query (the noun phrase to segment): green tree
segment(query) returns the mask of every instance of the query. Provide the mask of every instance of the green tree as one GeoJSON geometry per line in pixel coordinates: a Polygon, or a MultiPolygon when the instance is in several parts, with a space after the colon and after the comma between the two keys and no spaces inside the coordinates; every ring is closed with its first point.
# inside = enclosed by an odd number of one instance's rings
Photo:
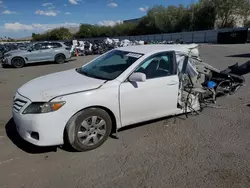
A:
{"type": "Polygon", "coordinates": [[[65,28],[56,28],[58,29],[54,29],[43,34],[38,34],[32,33],[32,40],[35,41],[53,40],[67,40],[72,38],[74,36],[70,33],[69,29],[65,28]]]}
{"type": "Polygon", "coordinates": [[[168,6],[167,8],[163,6],[155,6],[148,11],[147,18],[147,25],[151,27],[155,34],[156,33],[163,33],[176,32],[185,31],[189,30],[189,29],[191,22],[191,15],[189,12],[189,10],[182,5],[178,5],[180,6],[168,6]]]}
{"type": "MultiPolygon", "coordinates": [[[[183,5],[179,5],[179,7],[172,8],[173,13],[172,14],[174,15],[173,19],[175,20],[174,23],[174,32],[178,32],[189,31],[192,19],[191,14],[189,8],[184,7],[183,5]]],[[[171,12],[168,13],[171,15],[171,12]]]]}
{"type": "Polygon", "coordinates": [[[211,4],[206,1],[201,1],[201,2],[194,4],[192,4],[189,8],[191,16],[191,19],[190,30],[201,30],[214,29],[216,18],[216,14],[215,7],[211,4]]]}
{"type": "Polygon", "coordinates": [[[113,27],[113,35],[116,36],[129,36],[135,34],[133,33],[137,25],[132,23],[121,23],[123,24],[118,24],[113,27]]]}
{"type": "Polygon", "coordinates": [[[44,34],[38,34],[32,33],[32,39],[33,41],[37,41],[48,40],[47,36],[44,34]]]}
{"type": "Polygon", "coordinates": [[[136,34],[134,35],[139,35],[154,34],[161,33],[160,29],[157,28],[155,22],[154,17],[147,15],[146,16],[145,15],[137,25],[134,31],[132,31],[136,34]]]}
{"type": "Polygon", "coordinates": [[[51,40],[67,40],[72,38],[72,34],[70,33],[69,29],[65,28],[61,27],[63,28],[54,29],[50,31],[46,34],[48,39],[51,40]]]}
{"type": "Polygon", "coordinates": [[[91,37],[94,35],[92,34],[94,30],[94,26],[90,24],[81,24],[79,31],[76,33],[76,37],[79,38],[91,37]]]}
{"type": "Polygon", "coordinates": [[[234,27],[235,25],[235,20],[238,19],[245,19],[246,13],[249,13],[250,5],[250,4],[249,0],[201,0],[201,2],[207,1],[207,3],[209,3],[214,7],[216,14],[217,24],[216,22],[217,27],[221,28],[230,27],[234,27]]]}

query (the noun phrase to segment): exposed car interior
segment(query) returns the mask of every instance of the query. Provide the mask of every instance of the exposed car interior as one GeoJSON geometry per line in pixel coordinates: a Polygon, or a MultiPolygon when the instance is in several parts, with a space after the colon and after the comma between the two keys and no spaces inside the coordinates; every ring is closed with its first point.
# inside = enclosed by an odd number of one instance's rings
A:
{"type": "Polygon", "coordinates": [[[139,68],[136,72],[140,72],[145,74],[147,79],[149,79],[161,77],[168,76],[172,75],[173,69],[173,62],[169,55],[162,55],[155,57],[147,61],[141,66],[139,68]]]}

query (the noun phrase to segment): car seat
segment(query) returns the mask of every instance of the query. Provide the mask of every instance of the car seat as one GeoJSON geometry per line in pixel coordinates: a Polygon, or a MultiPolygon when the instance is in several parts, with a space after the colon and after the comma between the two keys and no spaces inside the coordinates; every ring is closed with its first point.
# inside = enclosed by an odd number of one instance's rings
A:
{"type": "Polygon", "coordinates": [[[151,61],[149,65],[145,68],[144,72],[146,75],[147,79],[153,78],[157,76],[157,74],[156,76],[157,72],[158,62],[160,61],[156,60],[152,60],[154,61],[151,61]]]}

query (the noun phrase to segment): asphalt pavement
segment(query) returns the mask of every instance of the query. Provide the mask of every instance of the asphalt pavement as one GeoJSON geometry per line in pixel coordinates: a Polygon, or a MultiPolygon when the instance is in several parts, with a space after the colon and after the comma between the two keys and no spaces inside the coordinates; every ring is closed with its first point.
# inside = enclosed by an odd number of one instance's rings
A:
{"type": "MultiPolygon", "coordinates": [[[[0,188],[87,188],[91,187],[102,188],[118,187],[123,188],[136,188],[141,187],[146,188],[192,188],[197,187],[207,188],[220,187],[231,188],[250,187],[250,106],[250,74],[245,76],[246,80],[246,86],[239,90],[235,95],[220,98],[214,108],[207,108],[199,115],[185,117],[167,118],[137,125],[119,132],[120,139],[109,138],[107,142],[98,149],[84,153],[74,152],[65,148],[50,147],[46,148],[39,148],[26,143],[20,139],[16,133],[14,124],[11,118],[11,111],[12,99],[16,89],[31,79],[44,75],[77,67],[89,61],[93,56],[73,58],[70,62],[61,65],[53,64],[42,64],[29,66],[21,69],[8,68],[6,69],[0,68],[0,188]]],[[[242,63],[250,60],[250,44],[234,45],[204,45],[200,47],[201,58],[221,70],[237,62],[242,63]]]]}

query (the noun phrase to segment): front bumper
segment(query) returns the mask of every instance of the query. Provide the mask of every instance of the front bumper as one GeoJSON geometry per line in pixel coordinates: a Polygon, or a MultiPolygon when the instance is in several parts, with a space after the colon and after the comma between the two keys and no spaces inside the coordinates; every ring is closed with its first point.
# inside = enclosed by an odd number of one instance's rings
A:
{"type": "Polygon", "coordinates": [[[71,59],[72,55],[73,54],[69,52],[66,57],[66,61],[67,60],[71,59]]]}
{"type": "Polygon", "coordinates": [[[1,64],[10,64],[7,62],[9,62],[7,58],[2,58],[1,60],[1,64]]]}
{"type": "Polygon", "coordinates": [[[65,120],[60,113],[56,112],[41,114],[22,114],[26,107],[32,103],[32,101],[24,97],[17,93],[14,99],[13,107],[12,112],[14,121],[16,125],[17,129],[18,132],[21,137],[28,142],[38,146],[49,146],[62,145],[63,143],[63,134],[65,125],[65,120]],[[20,104],[18,100],[27,102],[21,107],[22,108],[15,106],[20,104]]]}

